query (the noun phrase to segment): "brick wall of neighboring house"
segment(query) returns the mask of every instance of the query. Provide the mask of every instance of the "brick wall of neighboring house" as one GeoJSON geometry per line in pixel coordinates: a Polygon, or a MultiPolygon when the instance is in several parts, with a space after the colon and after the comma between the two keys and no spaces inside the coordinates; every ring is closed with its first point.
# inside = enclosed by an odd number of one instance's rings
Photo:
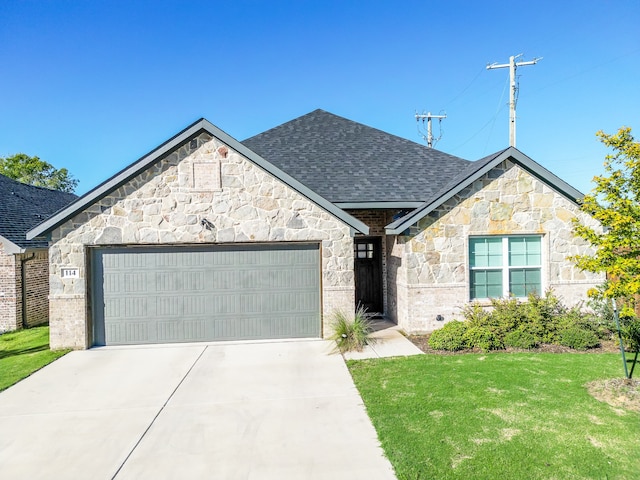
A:
{"type": "Polygon", "coordinates": [[[16,267],[16,260],[14,255],[5,255],[3,243],[0,243],[0,333],[15,330],[19,324],[21,317],[18,313],[17,304],[20,294],[19,286],[16,283],[16,276],[19,276],[16,267]]]}
{"type": "MultiPolygon", "coordinates": [[[[21,263],[21,268],[25,268],[27,309],[26,316],[26,327],[30,327],[47,324],[49,315],[49,302],[48,298],[49,292],[49,274],[48,255],[46,251],[39,251],[34,253],[20,255],[17,260],[17,263],[21,263]]],[[[22,296],[20,296],[19,309],[22,315],[22,296]]]]}
{"type": "Polygon", "coordinates": [[[40,251],[24,254],[8,255],[4,254],[3,247],[0,243],[0,332],[12,331],[25,327],[31,327],[48,323],[49,308],[48,257],[47,251],[40,251]],[[25,270],[26,284],[26,324],[23,324],[23,309],[22,270],[23,266],[25,270]]]}

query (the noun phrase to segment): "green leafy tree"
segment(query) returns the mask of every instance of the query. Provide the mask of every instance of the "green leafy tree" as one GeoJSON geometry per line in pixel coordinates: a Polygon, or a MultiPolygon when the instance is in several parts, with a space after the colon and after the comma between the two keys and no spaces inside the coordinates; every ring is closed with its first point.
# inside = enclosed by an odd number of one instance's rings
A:
{"type": "Polygon", "coordinates": [[[47,162],[42,160],[36,156],[31,157],[23,153],[19,153],[5,158],[0,157],[0,174],[24,183],[36,186],[72,193],[78,184],[78,180],[72,177],[66,168],[57,169],[47,162]]]}
{"type": "Polygon", "coordinates": [[[581,206],[584,211],[600,222],[602,229],[593,227],[576,220],[574,224],[574,233],[587,241],[597,249],[594,255],[583,255],[572,257],[578,267],[586,271],[607,273],[607,280],[599,292],[603,297],[625,299],[625,304],[622,314],[633,315],[635,300],[640,293],[640,143],[634,139],[630,127],[621,127],[616,134],[608,135],[600,131],[596,134],[602,143],[614,151],[607,156],[604,164],[605,174],[594,177],[595,186],[590,194],[585,196],[581,206]]]}

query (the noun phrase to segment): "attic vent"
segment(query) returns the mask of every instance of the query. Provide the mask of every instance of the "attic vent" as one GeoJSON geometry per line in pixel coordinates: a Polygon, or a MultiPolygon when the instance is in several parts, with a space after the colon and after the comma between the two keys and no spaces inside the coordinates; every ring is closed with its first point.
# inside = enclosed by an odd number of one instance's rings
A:
{"type": "Polygon", "coordinates": [[[193,139],[190,141],[189,148],[192,150],[194,150],[198,148],[198,139],[193,139]]]}
{"type": "Polygon", "coordinates": [[[221,180],[220,161],[216,161],[214,162],[199,162],[193,163],[193,188],[198,191],[219,191],[222,189],[221,180]]]}

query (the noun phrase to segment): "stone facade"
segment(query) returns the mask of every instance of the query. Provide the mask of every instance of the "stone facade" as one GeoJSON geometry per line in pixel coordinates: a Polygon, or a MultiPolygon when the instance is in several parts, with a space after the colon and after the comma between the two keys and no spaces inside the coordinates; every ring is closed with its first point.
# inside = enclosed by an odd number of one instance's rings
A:
{"type": "Polygon", "coordinates": [[[507,161],[492,170],[485,176],[445,203],[410,229],[409,235],[394,237],[388,248],[389,285],[393,285],[388,292],[388,315],[408,332],[431,331],[442,326],[443,320],[435,320],[439,314],[445,322],[460,316],[460,309],[470,301],[469,281],[468,240],[470,236],[525,234],[538,234],[542,236],[542,289],[552,288],[569,305],[584,301],[588,289],[602,283],[605,277],[580,271],[566,258],[572,255],[590,253],[592,248],[583,240],[572,235],[572,219],[578,217],[584,222],[595,222],[580,211],[579,207],[518,166],[507,161]]]}
{"type": "MultiPolygon", "coordinates": [[[[219,244],[226,243],[278,242],[312,242],[320,244],[322,261],[322,306],[325,320],[336,307],[348,311],[354,304],[353,243],[349,227],[275,177],[269,174],[217,139],[205,133],[178,148],[104,198],[98,201],[53,231],[50,249],[50,306],[51,348],[87,348],[91,343],[88,248],[92,246],[119,245],[219,244]],[[62,268],[78,268],[78,278],[61,278],[62,268]]],[[[329,329],[325,323],[323,330],[327,334],[329,329]]]]}
{"type": "Polygon", "coordinates": [[[49,307],[48,300],[49,289],[48,280],[48,256],[46,251],[38,251],[21,254],[4,254],[4,246],[0,242],[0,333],[48,323],[48,311],[49,307]],[[23,299],[26,300],[26,311],[23,315],[23,299]],[[23,277],[25,281],[25,289],[23,292],[23,277]]]}

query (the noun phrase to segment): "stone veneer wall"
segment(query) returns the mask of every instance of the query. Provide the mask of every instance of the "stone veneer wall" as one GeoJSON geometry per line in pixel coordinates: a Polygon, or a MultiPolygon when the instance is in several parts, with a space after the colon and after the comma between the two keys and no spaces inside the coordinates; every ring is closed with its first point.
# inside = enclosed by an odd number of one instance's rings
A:
{"type": "Polygon", "coordinates": [[[4,246],[0,241],[0,333],[16,330],[20,324],[21,318],[18,314],[17,309],[17,304],[20,293],[19,285],[16,284],[16,278],[20,279],[16,267],[16,260],[14,255],[8,255],[4,253],[4,246]]]}
{"type": "Polygon", "coordinates": [[[300,241],[321,243],[322,263],[322,295],[325,336],[329,330],[326,320],[334,309],[352,310],[354,302],[353,243],[349,227],[218,140],[203,133],[197,138],[167,155],[154,165],[52,232],[50,252],[50,319],[52,348],[87,348],[91,342],[87,247],[93,245],[172,244],[201,244],[300,241]],[[60,273],[65,266],[79,268],[79,279],[61,278],[60,273]],[[212,224],[211,230],[200,223],[205,219],[212,224]]]}
{"type": "Polygon", "coordinates": [[[390,247],[389,268],[396,271],[395,291],[389,291],[391,317],[408,332],[431,331],[442,326],[443,322],[435,320],[437,315],[442,315],[445,322],[460,317],[460,309],[469,302],[468,237],[477,235],[542,234],[543,254],[542,282],[543,289],[551,288],[568,304],[572,305],[584,300],[588,289],[602,283],[604,276],[580,271],[566,257],[577,254],[588,254],[593,251],[584,240],[574,237],[572,233],[572,218],[577,217],[596,226],[595,221],[580,211],[579,207],[518,166],[507,161],[494,169],[412,227],[408,236],[398,236],[390,247]]]}

